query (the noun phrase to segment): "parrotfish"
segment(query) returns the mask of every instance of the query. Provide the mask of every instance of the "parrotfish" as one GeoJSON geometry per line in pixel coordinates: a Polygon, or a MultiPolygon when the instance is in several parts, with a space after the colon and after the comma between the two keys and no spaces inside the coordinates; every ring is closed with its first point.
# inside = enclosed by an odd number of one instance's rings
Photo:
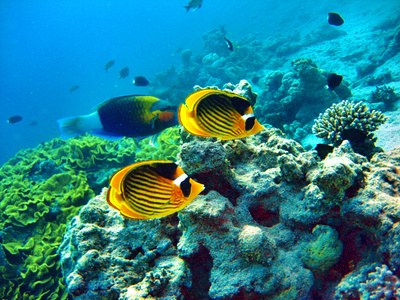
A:
{"type": "Polygon", "coordinates": [[[63,118],[58,120],[62,138],[70,138],[86,132],[110,140],[118,140],[124,136],[136,138],[142,138],[156,134],[167,128],[178,124],[176,113],[177,106],[169,102],[152,96],[134,95],[113,98],[105,101],[92,109],[92,113],[87,115],[63,118]]]}
{"type": "Polygon", "coordinates": [[[181,125],[191,134],[204,137],[216,137],[222,140],[238,139],[253,135],[259,132],[264,128],[256,119],[249,101],[244,97],[234,93],[211,89],[202,89],[191,94],[185,99],[186,104],[181,104],[178,111],[178,118],[181,125]]]}
{"type": "Polygon", "coordinates": [[[120,211],[121,215],[127,218],[140,220],[160,218],[174,213],[184,208],[202,192],[205,187],[201,184],[196,182],[187,176],[180,167],[171,161],[151,160],[136,163],[123,168],[112,175],[110,179],[110,186],[107,195],[107,201],[110,206],[120,211]]]}
{"type": "Polygon", "coordinates": [[[186,12],[187,12],[192,8],[201,8],[203,0],[190,0],[188,4],[188,5],[182,7],[186,8],[186,12]]]}
{"type": "Polygon", "coordinates": [[[124,78],[128,76],[129,76],[129,67],[124,67],[124,68],[120,70],[119,75],[120,73],[120,78],[118,79],[124,78]]]}
{"type": "Polygon", "coordinates": [[[114,66],[112,65],[116,62],[113,60],[111,60],[107,62],[104,69],[106,70],[104,71],[108,71],[108,69],[112,66],[114,66]]]}

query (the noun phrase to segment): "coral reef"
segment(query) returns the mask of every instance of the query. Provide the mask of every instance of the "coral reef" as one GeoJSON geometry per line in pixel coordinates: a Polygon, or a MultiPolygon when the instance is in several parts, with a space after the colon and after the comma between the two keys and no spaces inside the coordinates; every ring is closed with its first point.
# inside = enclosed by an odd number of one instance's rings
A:
{"type": "Polygon", "coordinates": [[[330,226],[324,225],[318,225],[313,229],[312,233],[315,237],[316,240],[309,243],[304,249],[304,253],[302,259],[307,268],[311,269],[315,272],[323,273],[337,263],[342,253],[343,249],[343,245],[341,241],[338,237],[338,232],[330,226]]]}
{"type": "Polygon", "coordinates": [[[345,81],[338,88],[333,91],[326,89],[327,79],[328,73],[319,69],[317,65],[313,60],[300,58],[291,62],[292,67],[290,71],[285,73],[280,71],[271,71],[265,78],[265,86],[266,90],[259,96],[264,100],[255,107],[255,112],[261,123],[266,123],[282,129],[284,126],[296,121],[300,122],[301,126],[305,125],[312,120],[313,116],[317,116],[319,112],[324,110],[334,102],[345,97],[350,97],[352,94],[345,81]]]}
{"type": "Polygon", "coordinates": [[[352,101],[345,100],[337,104],[334,104],[316,119],[312,129],[314,134],[318,137],[323,138],[331,142],[340,142],[343,140],[341,136],[342,132],[347,129],[357,129],[367,133],[375,131],[375,130],[388,119],[380,112],[375,110],[369,110],[367,106],[362,102],[355,103],[352,101]]]}
{"type": "Polygon", "coordinates": [[[400,279],[392,273],[386,265],[379,265],[377,263],[364,266],[359,270],[355,271],[343,279],[338,286],[333,299],[359,299],[363,300],[374,299],[400,299],[400,279]]]}
{"type": "Polygon", "coordinates": [[[62,240],[67,223],[90,198],[100,190],[99,186],[105,185],[113,171],[117,168],[134,161],[136,147],[132,140],[125,139],[119,142],[111,142],[89,135],[66,141],[56,139],[40,145],[35,149],[21,151],[0,169],[0,194],[1,254],[0,298],[13,299],[64,299],[68,296],[60,270],[59,258],[56,252],[62,240]]]}
{"type": "Polygon", "coordinates": [[[205,192],[178,214],[148,222],[124,220],[105,204],[103,196],[97,197],[81,210],[80,216],[70,222],[68,232],[59,251],[69,292],[81,300],[95,295],[109,298],[111,293],[115,299],[172,297],[188,299],[226,299],[230,298],[251,299],[309,299],[344,293],[351,295],[353,290],[372,296],[396,286],[397,271],[400,266],[400,256],[397,245],[400,241],[399,219],[400,210],[398,205],[399,187],[400,148],[390,153],[378,153],[370,160],[353,151],[346,140],[321,162],[315,151],[306,152],[297,142],[287,139],[279,129],[266,129],[258,134],[241,140],[225,141],[201,138],[190,139],[181,145],[177,162],[187,174],[206,186],[205,192]],[[369,270],[354,290],[343,286],[348,278],[356,277],[362,267],[385,260],[390,271],[384,267],[369,270]],[[130,279],[115,281],[129,275],[130,279]],[[379,284],[374,282],[372,278],[379,278],[379,284]],[[141,261],[141,270],[135,261],[141,261]]]}
{"type": "Polygon", "coordinates": [[[392,110],[396,107],[394,105],[399,99],[400,101],[400,96],[396,93],[392,87],[390,87],[384,85],[384,86],[380,87],[376,87],[376,90],[372,92],[369,99],[367,100],[373,103],[383,103],[383,108],[386,110],[392,110]]]}
{"type": "Polygon", "coordinates": [[[179,147],[181,143],[181,137],[179,133],[179,127],[173,127],[164,131],[158,136],[156,145],[152,145],[150,142],[150,138],[145,138],[139,142],[139,150],[135,153],[135,157],[136,161],[153,160],[163,160],[176,161],[178,152],[179,152],[179,147]]]}
{"type": "Polygon", "coordinates": [[[158,298],[181,299],[183,294],[190,286],[191,273],[186,264],[176,256],[176,251],[173,245],[174,241],[166,229],[170,222],[175,223],[174,218],[169,217],[159,220],[151,220],[146,222],[128,221],[123,219],[118,212],[107,205],[105,198],[108,189],[104,189],[102,194],[92,199],[69,224],[64,240],[59,249],[62,269],[69,292],[76,299],[138,299],[143,298],[160,299],[158,298]]]}

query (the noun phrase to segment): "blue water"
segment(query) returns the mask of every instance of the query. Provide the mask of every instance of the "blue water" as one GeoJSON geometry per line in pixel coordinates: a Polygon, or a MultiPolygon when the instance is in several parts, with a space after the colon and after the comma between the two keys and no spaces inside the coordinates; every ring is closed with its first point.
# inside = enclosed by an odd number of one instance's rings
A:
{"type": "MultiPolygon", "coordinates": [[[[118,1],[97,1],[1,0],[0,7],[0,165],[12,157],[18,150],[35,147],[40,143],[59,136],[56,120],[62,117],[87,113],[95,105],[111,97],[126,94],[146,94],[147,88],[135,87],[132,83],[133,76],[144,75],[151,81],[155,74],[173,66],[180,67],[181,57],[173,54],[177,48],[192,49],[194,54],[201,52],[203,47],[202,35],[224,23],[231,39],[251,34],[262,40],[278,33],[287,34],[297,30],[305,32],[326,21],[326,13],[331,10],[344,12],[347,17],[355,13],[354,8],[366,9],[368,3],[373,1],[317,1],[273,1],[205,0],[201,8],[187,14],[182,6],[188,4],[186,0],[118,1]],[[120,80],[118,71],[127,65],[130,69],[130,77],[120,80]],[[5,121],[12,115],[22,115],[23,121],[10,125],[5,121]],[[106,73],[103,66],[112,58],[116,63],[106,73]],[[76,84],[80,86],[77,91],[70,93],[69,89],[76,84]],[[37,122],[36,126],[28,125],[32,122],[37,122]]],[[[393,5],[397,1],[386,1],[393,5]]]]}

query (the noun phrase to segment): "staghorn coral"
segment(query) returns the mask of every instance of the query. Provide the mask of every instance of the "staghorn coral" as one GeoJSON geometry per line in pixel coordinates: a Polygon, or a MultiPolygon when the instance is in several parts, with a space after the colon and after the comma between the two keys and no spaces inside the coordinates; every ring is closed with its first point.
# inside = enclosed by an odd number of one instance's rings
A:
{"type": "Polygon", "coordinates": [[[313,133],[318,137],[323,138],[331,142],[338,142],[342,141],[341,134],[345,129],[357,129],[369,133],[375,130],[388,119],[380,112],[375,110],[369,110],[367,106],[362,102],[354,103],[353,101],[345,100],[341,102],[333,105],[329,108],[315,120],[315,123],[312,128],[313,133]]]}

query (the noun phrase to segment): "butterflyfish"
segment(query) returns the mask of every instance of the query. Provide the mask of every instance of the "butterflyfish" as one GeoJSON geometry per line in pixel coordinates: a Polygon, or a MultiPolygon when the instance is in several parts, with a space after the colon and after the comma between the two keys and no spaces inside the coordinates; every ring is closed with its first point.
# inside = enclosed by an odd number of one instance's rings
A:
{"type": "Polygon", "coordinates": [[[256,119],[249,101],[244,97],[234,93],[211,89],[202,89],[191,94],[186,98],[185,103],[180,105],[178,112],[178,117],[180,124],[184,127],[186,131],[196,136],[209,137],[216,137],[222,140],[229,140],[242,138],[253,135],[261,131],[264,128],[256,119]]]}
{"type": "Polygon", "coordinates": [[[344,20],[341,16],[340,14],[334,12],[330,12],[329,14],[328,12],[328,23],[332,25],[338,26],[342,26],[340,25],[344,24],[344,20]]]}
{"type": "Polygon", "coordinates": [[[157,134],[167,128],[178,125],[177,112],[177,106],[169,102],[152,96],[134,95],[115,97],[103,102],[94,108],[91,114],[64,118],[57,120],[58,121],[62,139],[70,138],[88,132],[93,135],[101,137],[110,140],[117,140],[123,137],[143,138],[157,134]]]}
{"type": "Polygon", "coordinates": [[[133,84],[136,86],[147,86],[149,85],[149,81],[143,76],[136,76],[133,81],[133,84]]]}
{"type": "Polygon", "coordinates": [[[123,168],[112,175],[110,179],[110,185],[107,195],[107,201],[110,206],[120,211],[121,215],[127,218],[140,220],[160,218],[174,213],[184,208],[200,194],[204,190],[204,185],[197,182],[187,176],[180,167],[171,161],[155,160],[149,160],[136,163],[123,168]]]}
{"type": "Polygon", "coordinates": [[[327,83],[329,90],[333,91],[336,88],[340,85],[343,79],[343,76],[339,75],[335,73],[332,73],[328,75],[327,79],[327,83]]]}

